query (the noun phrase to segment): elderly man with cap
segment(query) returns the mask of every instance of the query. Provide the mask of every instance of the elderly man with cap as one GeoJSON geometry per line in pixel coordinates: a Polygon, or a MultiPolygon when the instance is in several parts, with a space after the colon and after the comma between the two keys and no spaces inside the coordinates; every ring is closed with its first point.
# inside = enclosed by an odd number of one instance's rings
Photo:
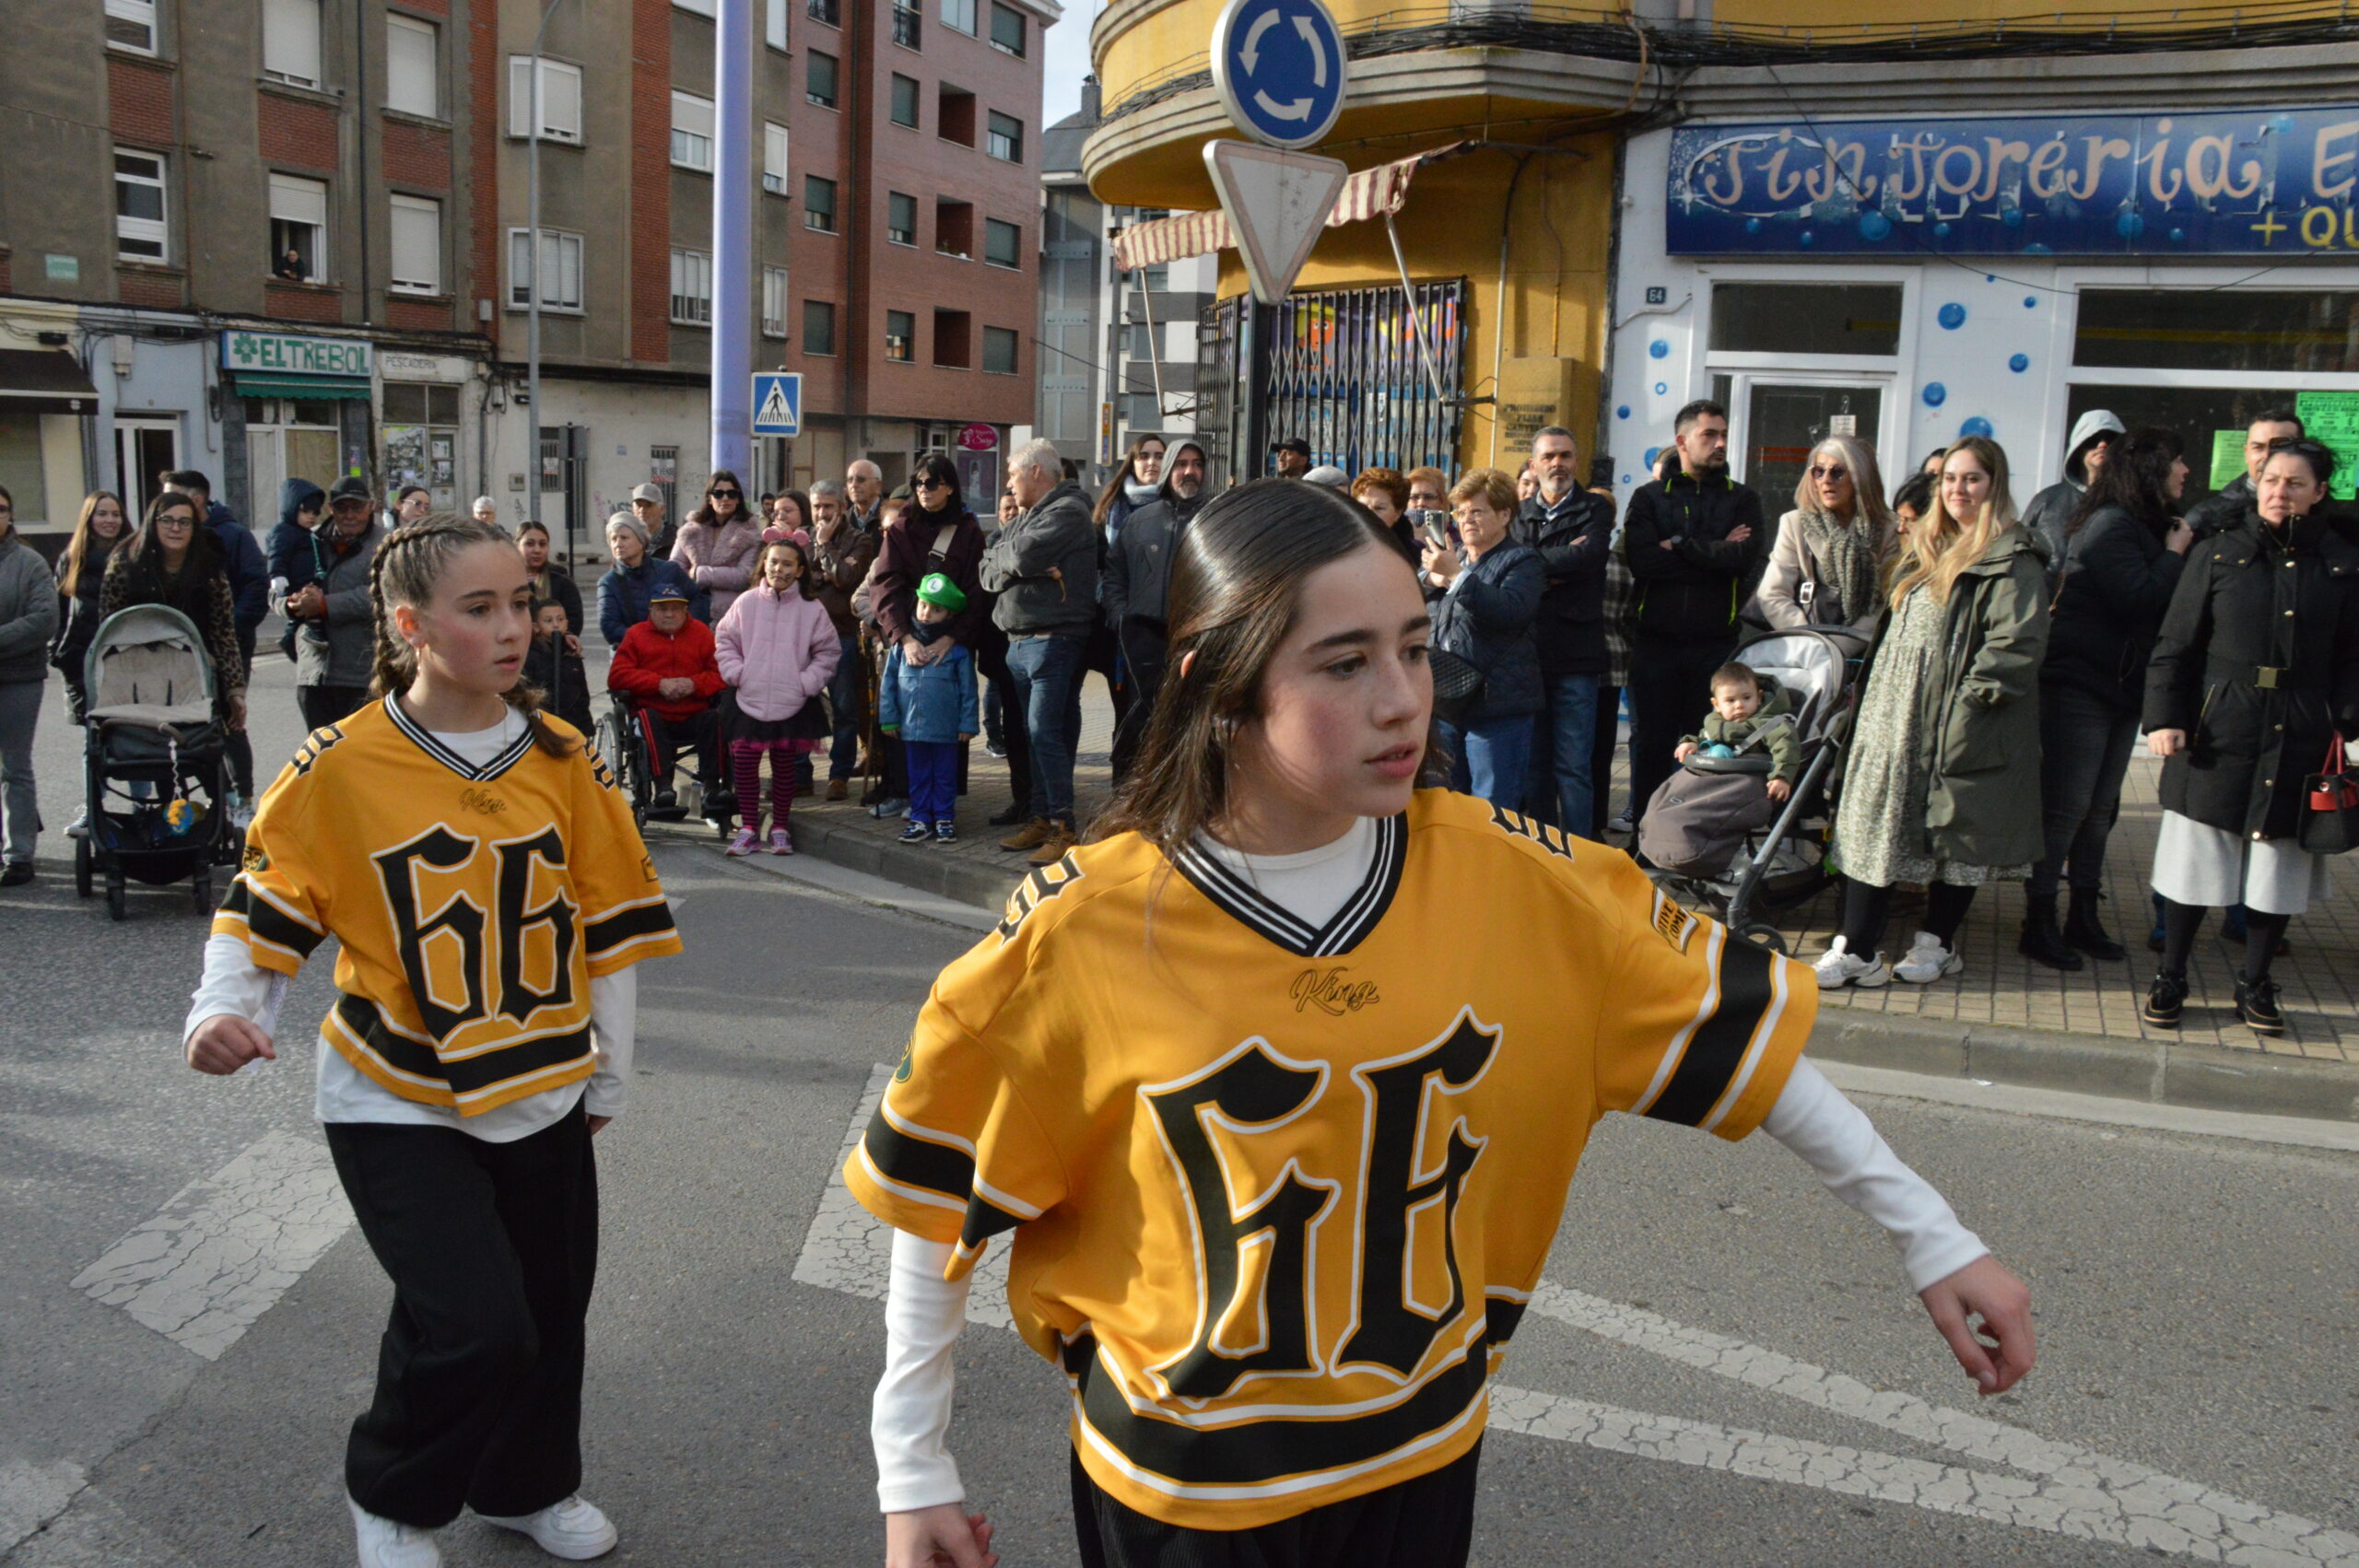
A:
{"type": "Polygon", "coordinates": [[[1278,477],[1305,478],[1312,466],[1310,449],[1306,439],[1297,436],[1285,438],[1273,444],[1271,449],[1274,461],[1274,472],[1278,477]]]}
{"type": "Polygon", "coordinates": [[[2021,524],[2044,544],[2048,552],[2047,573],[2051,590],[2061,573],[2068,546],[2067,528],[2070,517],[2107,458],[2112,441],[2126,432],[2122,421],[2110,410],[2092,409],[2083,414],[2071,428],[2062,478],[2037,492],[2021,512],[2021,524]]]}
{"type": "Polygon", "coordinates": [[[676,540],[676,524],[667,516],[663,489],[651,481],[635,486],[630,496],[630,511],[643,528],[651,552],[659,558],[669,560],[676,540]]]}
{"type": "Polygon", "coordinates": [[[303,586],[274,594],[274,606],[295,626],[295,658],[298,704],[307,728],[314,730],[347,718],[366,703],[374,663],[374,617],[369,584],[381,536],[368,482],[349,474],[334,482],[327,496],[328,518],[295,546],[309,549],[308,569],[283,575],[300,578],[303,586]]]}
{"type": "Polygon", "coordinates": [[[651,589],[648,618],[629,627],[614,654],[608,675],[608,688],[632,699],[652,756],[655,790],[649,814],[674,813],[678,809],[671,781],[681,746],[690,746],[696,754],[695,776],[706,793],[705,816],[724,823],[734,808],[718,782],[718,696],[724,688],[712,629],[689,614],[689,593],[684,582],[663,581],[651,589]]]}

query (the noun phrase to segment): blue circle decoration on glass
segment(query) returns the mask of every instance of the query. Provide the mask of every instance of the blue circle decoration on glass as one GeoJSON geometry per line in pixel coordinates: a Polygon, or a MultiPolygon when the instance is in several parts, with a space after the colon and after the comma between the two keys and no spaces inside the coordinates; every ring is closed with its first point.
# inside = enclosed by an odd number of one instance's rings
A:
{"type": "Polygon", "coordinates": [[[1626,486],[1631,483],[1631,476],[1627,474],[1621,474],[1620,483],[1626,486]]]}
{"type": "Polygon", "coordinates": [[[1648,448],[1642,457],[1642,465],[1649,471],[1653,469],[1662,450],[1660,446],[1648,448]]]}
{"type": "Polygon", "coordinates": [[[2008,362],[2009,369],[2019,374],[2028,370],[2030,360],[2027,354],[2018,352],[2012,356],[2008,362]]]}
{"type": "Polygon", "coordinates": [[[1800,232],[1797,238],[1798,245],[1803,248],[1812,248],[1814,244],[1814,234],[1813,230],[1805,229],[1800,232]]]}
{"type": "Polygon", "coordinates": [[[1952,226],[1947,221],[1936,223],[1934,229],[1935,238],[1945,239],[1952,233],[1952,226]]]}
{"type": "Polygon", "coordinates": [[[1762,231],[1763,226],[1761,219],[1757,216],[1747,218],[1743,226],[1745,231],[1749,234],[1757,234],[1762,231]]]}
{"type": "Polygon", "coordinates": [[[1995,433],[1992,424],[1987,417],[1972,416],[1962,422],[1959,430],[1960,438],[1978,438],[1989,439],[1995,433]]]}
{"type": "Polygon", "coordinates": [[[1938,408],[1945,402],[1947,394],[1946,389],[1942,382],[1934,381],[1926,384],[1920,392],[1921,401],[1930,408],[1938,408]]]}
{"type": "Polygon", "coordinates": [[[1667,339],[1656,338],[1649,344],[1649,353],[1650,357],[1657,359],[1666,358],[1671,351],[1671,346],[1667,339]]]}
{"type": "Polygon", "coordinates": [[[1632,411],[1628,404],[1617,405],[1616,412],[1616,417],[1623,419],[1631,418],[1632,411]]]}
{"type": "MultiPolygon", "coordinates": [[[[2004,209],[2001,216],[2002,224],[2012,228],[2020,228],[2024,222],[2024,214],[2020,206],[2011,206],[2004,209]]],[[[1990,281],[1996,281],[1994,276],[1990,281]]]]}
{"type": "Polygon", "coordinates": [[[1228,0],[1213,29],[1211,57],[1215,89],[1233,123],[1256,140],[1282,149],[1314,146],[1329,133],[1345,97],[1347,60],[1338,26],[1320,0],[1228,0]]]}
{"type": "Polygon", "coordinates": [[[2134,240],[2144,232],[2145,219],[2142,214],[2134,210],[2126,210],[2118,215],[2114,226],[2118,234],[2124,239],[2134,240]]]}
{"type": "Polygon", "coordinates": [[[2037,300],[2036,296],[2026,295],[2022,302],[2025,309],[2033,309],[2036,307],[2037,300]]]}
{"type": "Polygon", "coordinates": [[[1967,310],[1962,303],[1951,302],[1942,306],[1937,313],[1937,321],[1942,329],[1954,331],[1963,327],[1967,318],[1967,310]]]}
{"type": "Polygon", "coordinates": [[[1881,241],[1889,237],[1892,231],[1892,223],[1881,211],[1871,210],[1862,214],[1858,222],[1858,229],[1862,238],[1872,242],[1881,241]]]}
{"type": "Polygon", "coordinates": [[[1996,275],[1986,274],[1985,282],[1997,282],[1996,275]]]}
{"type": "Polygon", "coordinates": [[[1658,396],[1666,395],[1668,391],[1667,382],[1660,381],[1654,383],[1653,392],[1658,396]]]}
{"type": "Polygon", "coordinates": [[[2175,243],[2184,243],[2186,237],[2186,232],[2184,228],[2176,227],[2169,230],[2169,239],[2175,243]]]}

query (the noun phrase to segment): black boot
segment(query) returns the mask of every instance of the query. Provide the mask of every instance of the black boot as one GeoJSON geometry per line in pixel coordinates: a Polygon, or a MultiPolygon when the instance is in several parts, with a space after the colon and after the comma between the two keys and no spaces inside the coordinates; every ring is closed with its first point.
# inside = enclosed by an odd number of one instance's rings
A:
{"type": "Polygon", "coordinates": [[[2078,971],[2084,967],[2083,958],[2068,943],[2058,927],[2055,902],[2052,896],[2048,898],[2028,897],[2019,942],[2019,952],[2047,966],[2066,972],[2078,971]]]}
{"type": "Polygon", "coordinates": [[[2127,957],[2127,949],[2106,931],[2098,918],[2098,894],[2076,889],[2071,893],[2067,916],[2062,933],[2063,939],[2070,946],[2101,961],[2117,961],[2127,957]]]}
{"type": "Polygon", "coordinates": [[[2158,972],[2152,983],[2149,998],[2142,1009],[2142,1017],[2146,1024],[2159,1028],[2175,1029],[2179,1027],[2188,993],[2188,985],[2184,973],[2158,972]]]}
{"type": "Polygon", "coordinates": [[[2259,1036],[2278,1036],[2285,1034],[2285,1024],[2279,1004],[2279,987],[2271,978],[2248,979],[2239,973],[2236,984],[2235,1001],[2239,1018],[2259,1036]]]}

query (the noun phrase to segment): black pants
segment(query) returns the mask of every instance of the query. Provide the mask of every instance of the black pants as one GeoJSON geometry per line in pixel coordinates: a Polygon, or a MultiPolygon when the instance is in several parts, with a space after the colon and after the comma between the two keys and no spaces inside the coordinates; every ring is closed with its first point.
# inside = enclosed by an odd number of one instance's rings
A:
{"type": "Polygon", "coordinates": [[[2067,872],[2072,893],[2081,898],[2096,894],[2101,883],[2108,838],[2118,814],[2120,794],[2139,729],[2139,714],[2119,709],[2078,688],[2059,683],[2043,683],[2040,692],[2041,797],[2044,823],[2045,852],[2027,881],[2027,895],[2035,901],[2053,901],[2067,872]]]}
{"type": "Polygon", "coordinates": [[[1642,818],[1657,789],[1677,769],[1673,755],[1682,735],[1696,731],[1711,708],[1710,673],[1728,661],[1733,648],[1733,639],[1691,640],[1642,634],[1634,639],[1628,689],[1632,716],[1630,752],[1631,807],[1634,819],[1642,818]]]}
{"type": "Polygon", "coordinates": [[[345,1474],[350,1497],[368,1512],[426,1529],[448,1524],[464,1505],[495,1515],[526,1515],[572,1495],[581,1481],[580,1429],[585,1319],[594,1283],[598,1234],[598,1188],[587,1119],[579,1106],[554,1125],[512,1143],[490,1143],[446,1128],[374,1124],[328,1124],[326,1141],[364,1236],[396,1290],[381,1345],[375,1398],[350,1432],[345,1474]]]}
{"type": "Polygon", "coordinates": [[[1619,713],[1623,690],[1622,686],[1601,685],[1598,694],[1596,733],[1591,756],[1592,804],[1591,837],[1602,842],[1612,815],[1612,766],[1614,753],[1620,741],[1619,713]]]}
{"type": "MultiPolygon", "coordinates": [[[[255,800],[254,775],[254,754],[249,729],[230,731],[227,737],[226,753],[233,787],[251,809],[255,800]]],[[[256,636],[254,627],[240,626],[236,633],[243,666],[241,675],[241,687],[250,693],[256,636]]]]}
{"type": "Polygon", "coordinates": [[[1227,1531],[1172,1527],[1138,1513],[1099,1489],[1084,1469],[1077,1453],[1071,1459],[1071,1487],[1083,1568],[1463,1568],[1470,1554],[1480,1454],[1480,1442],[1465,1455],[1438,1469],[1400,1483],[1259,1527],[1227,1531]]]}
{"type": "Polygon", "coordinates": [[[974,650],[978,671],[1001,694],[1003,707],[1003,728],[1007,766],[1015,807],[1020,812],[1028,807],[1031,792],[1031,777],[1029,739],[1022,706],[1015,696],[1012,675],[1006,661],[1008,640],[996,627],[978,638],[974,650]]]}
{"type": "Polygon", "coordinates": [[[710,792],[720,787],[718,710],[710,708],[684,718],[673,718],[657,713],[650,707],[638,710],[652,757],[651,780],[656,790],[670,790],[680,750],[687,747],[695,753],[695,777],[710,792]]]}
{"type": "Polygon", "coordinates": [[[296,689],[299,708],[308,731],[342,721],[370,701],[368,689],[364,686],[318,685],[300,685],[296,689]]]}

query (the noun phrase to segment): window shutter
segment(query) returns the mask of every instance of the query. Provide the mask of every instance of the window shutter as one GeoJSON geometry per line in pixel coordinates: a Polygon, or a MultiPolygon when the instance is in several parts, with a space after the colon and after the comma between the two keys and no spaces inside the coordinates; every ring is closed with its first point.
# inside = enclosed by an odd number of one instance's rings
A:
{"type": "Polygon", "coordinates": [[[321,80],[321,23],[319,0],[264,0],[264,62],[265,72],[314,86],[321,80]]]}

